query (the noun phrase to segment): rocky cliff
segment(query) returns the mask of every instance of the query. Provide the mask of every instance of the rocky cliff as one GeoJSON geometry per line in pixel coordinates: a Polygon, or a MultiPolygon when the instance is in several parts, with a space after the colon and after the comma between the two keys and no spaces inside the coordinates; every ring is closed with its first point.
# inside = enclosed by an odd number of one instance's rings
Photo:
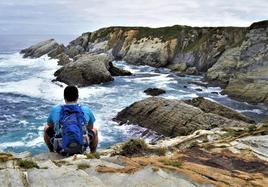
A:
{"type": "Polygon", "coordinates": [[[250,27],[246,28],[236,27],[206,27],[202,28],[198,27],[178,26],[158,28],[134,27],[112,27],[106,28],[90,33],[85,33],[67,46],[68,55],[74,56],[82,52],[97,53],[103,52],[111,54],[117,59],[122,59],[129,63],[138,65],[142,64],[157,67],[167,67],[176,72],[186,74],[201,74],[205,73],[207,80],[215,85],[219,85],[225,88],[224,93],[236,99],[253,103],[257,103],[261,102],[268,103],[267,70],[267,50],[268,46],[267,33],[267,20],[261,22],[253,23],[250,27]]]}
{"type": "Polygon", "coordinates": [[[67,53],[72,57],[84,52],[97,53],[107,52],[113,55],[117,59],[122,59],[128,62],[128,63],[148,65],[156,67],[162,67],[175,64],[186,64],[187,68],[194,67],[200,72],[206,72],[217,60],[226,49],[235,46],[240,45],[245,36],[246,28],[230,27],[208,27],[203,28],[175,25],[177,26],[158,28],[134,27],[112,27],[101,29],[91,33],[85,33],[67,46],[67,53]]]}
{"type": "Polygon", "coordinates": [[[208,70],[207,76],[208,80],[217,81],[225,85],[226,85],[223,92],[234,98],[241,100],[250,102],[255,103],[263,102],[267,104],[268,102],[268,25],[268,21],[264,22],[254,23],[249,29],[241,45],[237,47],[226,50],[214,66],[208,70]]]}
{"type": "MultiPolygon", "coordinates": [[[[169,68],[173,71],[181,74],[205,74],[206,79],[215,85],[219,85],[225,88],[224,93],[238,99],[254,103],[264,102],[268,104],[267,69],[267,51],[268,47],[267,32],[267,21],[254,23],[249,27],[193,27],[176,25],[171,27],[154,28],[140,27],[111,27],[100,29],[94,32],[85,33],[71,42],[65,47],[58,44],[53,40],[40,43],[22,51],[25,57],[38,57],[46,53],[53,58],[58,58],[60,64],[64,65],[76,61],[84,54],[91,55],[96,55],[104,53],[116,60],[124,60],[128,63],[139,65],[147,65],[157,67],[165,67],[169,68]]],[[[91,81],[82,80],[81,82],[68,80],[67,82],[72,82],[84,86],[90,85],[91,81]],[[89,84],[82,84],[85,82],[89,84]]],[[[109,79],[105,79],[97,82],[104,82],[109,79]]],[[[64,71],[66,75],[70,71],[64,71]]]]}

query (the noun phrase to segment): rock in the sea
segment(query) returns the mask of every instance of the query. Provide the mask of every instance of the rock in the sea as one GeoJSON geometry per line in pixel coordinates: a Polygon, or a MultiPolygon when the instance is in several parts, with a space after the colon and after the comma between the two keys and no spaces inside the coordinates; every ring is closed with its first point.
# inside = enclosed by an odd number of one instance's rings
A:
{"type": "Polygon", "coordinates": [[[109,62],[109,67],[108,71],[110,72],[112,76],[128,76],[132,75],[132,73],[126,70],[121,69],[115,66],[114,66],[112,62],[109,62]]]}
{"type": "Polygon", "coordinates": [[[172,64],[167,66],[167,68],[168,68],[172,71],[178,74],[184,74],[193,75],[197,75],[199,73],[197,68],[195,67],[187,67],[189,66],[185,63],[178,63],[176,64],[172,64]]]}
{"type": "Polygon", "coordinates": [[[117,114],[115,121],[119,122],[122,124],[128,123],[131,124],[136,124],[149,129],[153,130],[162,135],[174,137],[180,135],[186,135],[191,133],[199,129],[210,129],[218,127],[245,126],[243,127],[250,125],[242,120],[237,120],[238,116],[226,109],[232,115],[228,116],[226,115],[222,115],[223,112],[219,112],[215,109],[206,111],[180,100],[165,99],[158,97],[151,97],[134,103],[117,114]]]}
{"type": "Polygon", "coordinates": [[[190,67],[186,69],[185,73],[189,75],[198,75],[199,74],[197,68],[195,67],[190,67]]]}
{"type": "Polygon", "coordinates": [[[71,60],[70,60],[69,56],[64,53],[62,53],[56,56],[56,57],[58,60],[58,65],[63,65],[63,66],[73,61],[71,60]]]}
{"type": "Polygon", "coordinates": [[[64,47],[63,45],[59,45],[54,39],[48,39],[50,40],[43,41],[32,46],[28,48],[22,50],[21,53],[25,55],[22,56],[25,58],[27,57],[38,58],[46,54],[53,58],[60,54],[60,53],[64,52],[64,47]]]}
{"type": "Polygon", "coordinates": [[[94,55],[90,54],[85,54],[77,60],[66,65],[57,71],[55,72],[56,80],[71,85],[71,84],[83,87],[84,86],[88,86],[93,84],[97,84],[111,81],[114,79],[113,78],[108,70],[109,68],[109,62],[113,60],[112,59],[111,57],[105,54],[94,55]]]}
{"type": "Polygon", "coordinates": [[[185,102],[189,104],[199,108],[206,113],[211,113],[219,115],[227,118],[230,119],[243,121],[249,123],[255,123],[254,120],[253,120],[246,116],[227,107],[202,97],[196,97],[198,98],[194,98],[191,100],[186,100],[185,102]]]}
{"type": "Polygon", "coordinates": [[[219,95],[219,92],[211,92],[211,94],[219,95]]]}
{"type": "Polygon", "coordinates": [[[189,81],[189,84],[193,84],[207,88],[208,87],[208,83],[200,81],[189,81]]]}
{"type": "Polygon", "coordinates": [[[180,73],[185,72],[187,68],[187,64],[185,63],[176,63],[178,64],[173,64],[166,67],[168,68],[172,71],[180,73]]]}
{"type": "Polygon", "coordinates": [[[146,95],[156,96],[166,93],[166,91],[162,89],[158,88],[149,88],[144,91],[144,93],[148,94],[146,95]]]}

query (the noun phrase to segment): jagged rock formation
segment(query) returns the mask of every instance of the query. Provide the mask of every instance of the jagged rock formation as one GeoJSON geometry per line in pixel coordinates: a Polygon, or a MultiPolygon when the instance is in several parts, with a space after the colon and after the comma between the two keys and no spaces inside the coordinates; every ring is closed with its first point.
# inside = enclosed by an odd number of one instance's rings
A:
{"type": "Polygon", "coordinates": [[[220,58],[214,66],[208,70],[207,77],[208,80],[215,81],[219,82],[226,86],[223,93],[227,94],[232,97],[243,101],[247,101],[253,103],[257,103],[261,102],[268,103],[268,29],[267,22],[254,23],[250,28],[241,46],[227,50],[220,58]]]}
{"type": "Polygon", "coordinates": [[[62,82],[63,82],[69,85],[86,86],[86,85],[97,84],[104,82],[108,82],[113,80],[113,78],[108,70],[109,68],[109,63],[111,59],[108,55],[104,54],[102,55],[83,55],[74,62],[68,64],[63,67],[55,72],[56,80],[62,82]]]}
{"type": "Polygon", "coordinates": [[[172,64],[184,64],[187,66],[183,71],[194,74],[198,72],[204,72],[216,62],[225,49],[239,44],[243,40],[246,30],[245,28],[225,27],[217,27],[215,28],[211,27],[203,28],[183,26],[177,26],[158,28],[136,27],[112,27],[106,28],[90,33],[85,33],[67,46],[70,55],[74,56],[83,52],[98,53],[106,52],[112,54],[117,59],[122,59],[132,64],[143,64],[158,67],[163,67],[172,64]],[[194,66],[195,72],[193,69],[194,66]]]}
{"type": "Polygon", "coordinates": [[[167,67],[181,75],[182,74],[194,74],[192,75],[207,73],[206,79],[215,85],[220,85],[225,89],[223,93],[227,94],[234,98],[254,103],[264,102],[268,104],[268,96],[267,77],[268,73],[267,58],[268,43],[267,28],[267,21],[263,21],[252,24],[249,28],[241,27],[193,27],[176,25],[171,27],[154,28],[140,27],[112,27],[100,29],[94,32],[85,33],[76,39],[69,43],[67,47],[57,44],[54,40],[49,40],[35,45],[22,51],[25,57],[39,57],[44,54],[60,59],[60,64],[67,64],[78,59],[83,54],[98,54],[105,53],[112,56],[116,59],[124,60],[129,63],[138,65],[142,64],[157,67],[167,67]]]}
{"type": "Polygon", "coordinates": [[[128,76],[132,75],[132,73],[126,70],[121,69],[115,66],[114,66],[112,62],[109,62],[108,69],[108,70],[112,76],[128,76]]]}
{"type": "Polygon", "coordinates": [[[64,47],[63,45],[59,45],[54,39],[50,39],[36,44],[26,49],[24,49],[20,52],[24,54],[24,58],[28,57],[37,58],[42,56],[46,54],[48,54],[48,56],[53,57],[53,58],[60,54],[64,52],[64,47]]]}
{"type": "Polygon", "coordinates": [[[58,59],[58,64],[64,66],[55,72],[56,79],[52,81],[58,81],[63,82],[69,85],[75,85],[83,87],[84,86],[88,86],[93,84],[97,84],[114,80],[112,76],[120,76],[131,75],[131,72],[121,69],[116,67],[112,64],[113,58],[112,56],[104,53],[100,54],[79,53],[79,55],[75,56],[71,56],[74,58],[70,60],[69,49],[66,52],[66,48],[62,45],[59,45],[54,39],[50,39],[39,43],[21,51],[24,55],[25,59],[27,57],[37,58],[41,56],[46,54],[52,58],[58,59]]]}
{"type": "Polygon", "coordinates": [[[249,119],[242,115],[232,110],[209,101],[204,100],[201,105],[192,106],[198,103],[194,101],[188,102],[172,99],[166,99],[158,97],[152,97],[134,103],[117,114],[115,120],[123,124],[127,123],[132,124],[136,124],[149,129],[155,131],[160,134],[167,136],[175,137],[176,136],[187,135],[199,129],[212,129],[218,127],[242,127],[249,126],[249,119]],[[206,106],[205,102],[212,107],[206,106]]]}
{"type": "Polygon", "coordinates": [[[73,41],[67,48],[74,54],[85,52],[95,53],[104,52],[111,54],[117,59],[122,59],[133,64],[144,64],[156,67],[167,67],[179,74],[194,74],[206,73],[208,70],[207,80],[227,88],[223,91],[234,98],[254,103],[262,102],[267,103],[268,90],[266,81],[267,77],[267,59],[266,55],[267,45],[267,21],[260,22],[252,24],[249,28],[233,27],[210,27],[204,28],[181,26],[166,27],[160,28],[130,27],[112,27],[106,28],[90,33],[85,33],[80,37],[73,41]]]}

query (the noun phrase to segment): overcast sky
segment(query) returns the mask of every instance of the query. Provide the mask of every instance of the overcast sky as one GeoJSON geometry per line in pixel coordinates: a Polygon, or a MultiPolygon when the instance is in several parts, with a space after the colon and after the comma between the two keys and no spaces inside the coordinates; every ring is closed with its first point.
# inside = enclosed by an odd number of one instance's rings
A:
{"type": "Polygon", "coordinates": [[[102,27],[123,25],[121,26],[148,26],[152,27],[167,26],[178,24],[196,26],[249,26],[252,22],[262,20],[268,19],[268,0],[117,0],[113,1],[109,0],[0,0],[0,34],[80,34],[87,31],[93,31],[102,27]]]}

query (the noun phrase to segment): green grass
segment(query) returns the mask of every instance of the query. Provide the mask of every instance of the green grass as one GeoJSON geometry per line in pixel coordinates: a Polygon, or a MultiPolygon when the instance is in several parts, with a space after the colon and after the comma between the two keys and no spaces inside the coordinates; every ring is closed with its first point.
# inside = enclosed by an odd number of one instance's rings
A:
{"type": "Polygon", "coordinates": [[[90,165],[85,163],[82,163],[77,165],[77,169],[85,170],[86,169],[92,167],[90,165]]]}
{"type": "Polygon", "coordinates": [[[164,165],[180,168],[182,165],[182,163],[178,161],[174,160],[161,160],[160,162],[164,164],[164,165]]]}
{"type": "Polygon", "coordinates": [[[85,154],[88,160],[89,159],[100,159],[100,154],[96,152],[97,153],[89,153],[85,154]]]}
{"type": "Polygon", "coordinates": [[[0,162],[5,162],[13,158],[13,155],[9,153],[0,152],[0,162]]]}
{"type": "Polygon", "coordinates": [[[248,128],[248,132],[252,132],[257,130],[257,126],[255,125],[250,125],[248,128]]]}
{"type": "Polygon", "coordinates": [[[198,142],[196,141],[194,141],[190,143],[189,148],[197,147],[198,146],[198,142]]]}
{"type": "Polygon", "coordinates": [[[140,139],[132,139],[126,142],[122,145],[122,148],[119,154],[125,156],[141,155],[145,153],[144,152],[148,151],[148,147],[144,140],[140,139]]]}
{"type": "Polygon", "coordinates": [[[39,168],[39,167],[36,162],[35,162],[31,160],[19,160],[17,163],[18,166],[25,169],[35,168],[39,168]]]}
{"type": "Polygon", "coordinates": [[[209,143],[207,144],[205,144],[203,145],[204,149],[209,150],[213,149],[215,146],[209,143]]]}
{"type": "Polygon", "coordinates": [[[151,148],[146,144],[144,140],[140,139],[132,139],[126,142],[122,145],[121,150],[118,154],[118,155],[129,156],[129,157],[133,156],[137,156],[154,155],[163,156],[166,154],[167,150],[168,149],[163,147],[157,148],[151,148]]]}
{"type": "Polygon", "coordinates": [[[235,137],[240,135],[244,132],[240,130],[237,130],[229,128],[225,128],[222,130],[227,132],[222,136],[227,137],[235,137]]]}
{"type": "Polygon", "coordinates": [[[263,125],[263,127],[268,127],[268,122],[266,120],[263,125]]]}
{"type": "Polygon", "coordinates": [[[199,36],[201,38],[199,38],[195,41],[190,44],[183,49],[184,52],[196,51],[209,39],[209,35],[203,35],[199,36]]]}
{"type": "Polygon", "coordinates": [[[10,157],[14,156],[10,153],[8,153],[0,152],[0,156],[5,156],[10,157]]]}
{"type": "Polygon", "coordinates": [[[59,167],[61,167],[63,165],[72,165],[72,164],[65,160],[59,160],[57,161],[53,161],[53,163],[59,167]]]}
{"type": "Polygon", "coordinates": [[[103,28],[96,31],[94,37],[91,38],[92,41],[94,41],[98,38],[108,38],[110,33],[111,33],[119,29],[124,30],[122,31],[126,32],[130,30],[138,30],[138,32],[136,36],[136,39],[139,40],[143,38],[158,38],[162,40],[163,41],[165,41],[176,38],[179,36],[182,31],[185,31],[185,33],[188,33],[189,30],[193,28],[188,26],[174,25],[174,26],[166,27],[153,28],[147,27],[113,27],[103,28]]]}
{"type": "Polygon", "coordinates": [[[160,148],[150,149],[150,153],[151,152],[159,156],[164,156],[166,154],[167,150],[167,148],[162,147],[160,148]]]}
{"type": "Polygon", "coordinates": [[[160,169],[156,167],[153,167],[152,170],[154,172],[158,172],[160,169]]]}

